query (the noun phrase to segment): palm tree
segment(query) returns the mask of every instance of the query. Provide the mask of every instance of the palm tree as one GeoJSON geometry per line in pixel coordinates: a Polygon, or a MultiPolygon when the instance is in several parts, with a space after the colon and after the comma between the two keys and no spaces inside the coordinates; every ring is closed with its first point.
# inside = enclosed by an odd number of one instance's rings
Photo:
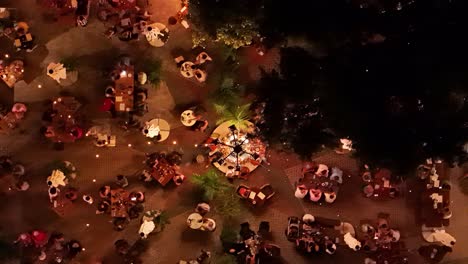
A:
{"type": "Polygon", "coordinates": [[[239,100],[239,93],[242,88],[241,86],[235,83],[234,84],[234,79],[230,77],[223,77],[222,81],[218,88],[211,95],[212,99],[215,104],[224,105],[231,107],[238,104],[239,100]]]}
{"type": "Polygon", "coordinates": [[[220,191],[224,190],[227,186],[226,184],[220,181],[220,176],[217,171],[211,169],[206,172],[202,174],[195,174],[189,179],[202,190],[203,190],[203,198],[207,201],[211,201],[220,191]]]}
{"type": "Polygon", "coordinates": [[[214,201],[215,203],[216,211],[220,214],[227,219],[236,217],[236,216],[240,215],[241,211],[240,199],[238,197],[235,193],[235,190],[232,188],[226,188],[217,193],[214,201]]]}
{"type": "Polygon", "coordinates": [[[225,122],[229,122],[229,125],[233,125],[240,129],[245,129],[248,127],[252,114],[250,110],[250,104],[245,104],[240,106],[228,107],[224,105],[215,104],[214,106],[216,111],[220,116],[217,121],[217,125],[225,122]]]}

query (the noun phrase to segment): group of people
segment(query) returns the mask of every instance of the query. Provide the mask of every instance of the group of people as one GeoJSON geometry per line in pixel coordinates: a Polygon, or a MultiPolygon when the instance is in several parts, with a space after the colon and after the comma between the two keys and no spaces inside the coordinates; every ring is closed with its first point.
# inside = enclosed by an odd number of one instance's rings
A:
{"type": "Polygon", "coordinates": [[[54,232],[50,234],[41,230],[35,230],[33,231],[20,234],[14,244],[20,247],[23,252],[24,257],[35,263],[37,260],[49,263],[63,263],[76,257],[84,249],[79,241],[75,240],[66,240],[62,233],[54,232]]]}
{"type": "Polygon", "coordinates": [[[12,190],[25,191],[29,189],[29,183],[25,180],[26,174],[25,167],[21,164],[13,162],[10,156],[0,156],[0,181],[6,181],[1,184],[2,188],[2,192],[6,192],[12,190]]]}
{"type": "Polygon", "coordinates": [[[152,175],[154,171],[160,169],[159,166],[161,162],[168,165],[173,169],[174,173],[172,180],[177,186],[181,185],[184,181],[186,176],[179,172],[180,167],[179,167],[182,161],[182,153],[175,151],[167,153],[163,152],[155,152],[146,154],[146,159],[144,162],[146,165],[147,169],[143,170],[143,171],[139,179],[145,182],[150,182],[154,180],[152,175]]]}
{"type": "Polygon", "coordinates": [[[312,215],[305,214],[302,219],[302,220],[296,228],[298,229],[293,232],[298,232],[298,236],[295,241],[296,247],[300,252],[313,254],[314,253],[318,253],[325,252],[331,255],[335,253],[337,248],[335,239],[333,239],[329,236],[324,234],[324,229],[315,219],[312,215]]]}
{"type": "Polygon", "coordinates": [[[269,264],[282,263],[280,255],[280,250],[279,246],[266,242],[270,235],[269,222],[263,222],[259,225],[259,229],[257,233],[251,229],[249,223],[245,222],[240,225],[241,227],[239,234],[240,239],[236,241],[223,241],[224,248],[228,254],[233,255],[236,259],[237,263],[242,264],[269,263],[269,264]]]}
{"type": "Polygon", "coordinates": [[[144,33],[151,17],[151,14],[147,11],[135,5],[126,7],[121,7],[113,1],[101,1],[99,4],[98,18],[102,21],[107,21],[112,20],[113,26],[112,26],[106,30],[105,34],[109,39],[116,35],[118,36],[119,40],[124,41],[138,40],[140,35],[144,33]]]}

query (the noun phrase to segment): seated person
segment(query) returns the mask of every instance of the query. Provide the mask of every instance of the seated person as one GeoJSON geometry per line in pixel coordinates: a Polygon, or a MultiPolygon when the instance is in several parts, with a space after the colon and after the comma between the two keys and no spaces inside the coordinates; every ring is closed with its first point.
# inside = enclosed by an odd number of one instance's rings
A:
{"type": "Polygon", "coordinates": [[[65,197],[71,201],[75,201],[78,197],[78,191],[75,189],[74,188],[70,188],[65,194],[65,197]]]}
{"type": "Polygon", "coordinates": [[[238,191],[239,195],[245,198],[248,198],[250,193],[250,190],[246,188],[241,187],[238,191]]]}
{"type": "Polygon", "coordinates": [[[55,136],[54,128],[52,126],[49,126],[45,127],[41,127],[40,131],[45,137],[50,138],[55,136]]]}
{"type": "Polygon", "coordinates": [[[111,194],[111,190],[110,186],[106,186],[108,185],[101,187],[99,190],[99,194],[101,198],[110,198],[111,194]]]}
{"type": "Polygon", "coordinates": [[[207,120],[197,120],[193,126],[191,128],[196,131],[200,131],[203,132],[207,129],[208,125],[209,124],[207,120]]]}
{"type": "Polygon", "coordinates": [[[207,214],[209,211],[210,213],[210,208],[209,204],[205,203],[199,203],[197,206],[195,211],[201,215],[203,216],[207,214]]]}
{"type": "Polygon", "coordinates": [[[110,203],[108,201],[105,200],[101,201],[98,205],[98,207],[96,211],[96,214],[101,214],[109,212],[110,207],[110,203]]]}
{"type": "Polygon", "coordinates": [[[181,185],[185,178],[185,176],[181,174],[177,174],[173,177],[173,181],[174,181],[176,185],[181,185]]]}

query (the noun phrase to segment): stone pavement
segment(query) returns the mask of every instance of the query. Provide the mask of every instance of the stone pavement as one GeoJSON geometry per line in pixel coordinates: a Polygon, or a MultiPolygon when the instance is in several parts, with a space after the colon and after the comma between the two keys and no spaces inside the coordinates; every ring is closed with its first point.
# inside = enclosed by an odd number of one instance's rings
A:
{"type": "MultiPolygon", "coordinates": [[[[135,178],[141,167],[145,152],[176,149],[184,152],[184,164],[181,169],[186,176],[206,170],[203,166],[189,165],[197,151],[194,144],[199,144],[210,134],[190,131],[179,123],[178,116],[185,106],[197,102],[205,103],[207,94],[212,90],[217,78],[217,64],[210,66],[210,76],[206,85],[182,78],[172,58],[182,54],[192,60],[195,54],[191,49],[190,29],[186,30],[179,25],[170,27],[170,40],[164,48],[152,48],[143,40],[131,43],[123,43],[116,39],[109,40],[103,36],[104,25],[94,18],[86,28],[78,28],[68,24],[52,23],[39,8],[32,8],[30,0],[6,0],[6,5],[17,7],[38,38],[38,48],[31,54],[16,53],[27,61],[26,79],[15,86],[15,100],[27,102],[30,111],[19,129],[10,137],[0,136],[0,154],[7,153],[26,165],[32,189],[23,193],[11,193],[5,196],[0,206],[1,212],[9,212],[0,218],[0,230],[12,239],[20,232],[34,228],[62,231],[68,237],[76,238],[84,243],[86,250],[78,259],[78,263],[86,263],[93,256],[104,257],[105,263],[118,264],[122,262],[113,253],[113,242],[123,237],[133,242],[137,239],[138,220],[132,221],[128,228],[121,232],[113,232],[109,216],[95,215],[95,208],[78,201],[66,216],[61,218],[51,210],[48,200],[45,179],[50,172],[44,170],[48,163],[57,159],[65,159],[75,163],[80,173],[75,183],[81,192],[96,195],[99,187],[112,181],[117,174],[135,175],[130,177],[130,190],[143,188],[146,193],[146,209],[157,208],[167,210],[171,222],[163,232],[149,236],[148,249],[144,255],[144,263],[174,263],[179,260],[196,256],[202,248],[216,252],[220,250],[219,235],[222,229],[222,216],[213,214],[219,225],[215,233],[200,233],[188,229],[184,222],[198,201],[193,199],[193,187],[188,180],[182,186],[162,188],[154,185],[144,185],[135,178]],[[169,121],[172,128],[170,138],[162,144],[148,145],[146,139],[137,132],[123,132],[110,120],[108,115],[97,111],[103,96],[103,88],[110,82],[104,74],[119,54],[128,54],[136,61],[137,70],[144,58],[157,58],[163,62],[162,82],[158,88],[148,86],[150,110],[143,121],[159,116],[169,121]],[[94,147],[88,138],[66,146],[65,151],[52,151],[50,144],[39,135],[40,117],[44,100],[57,95],[63,91],[68,91],[82,99],[86,116],[95,123],[110,123],[118,139],[117,147],[107,149],[94,147]],[[78,82],[64,88],[45,75],[47,63],[69,57],[77,58],[78,82]]],[[[361,196],[356,161],[348,157],[325,152],[316,157],[317,161],[339,166],[352,176],[345,179],[345,183],[335,204],[319,206],[296,199],[293,194],[293,178],[297,173],[300,163],[298,157],[293,154],[269,150],[268,158],[271,165],[265,165],[256,170],[244,184],[252,186],[269,183],[276,189],[276,196],[262,209],[253,209],[245,205],[239,222],[248,221],[255,229],[260,221],[269,221],[273,232],[274,242],[282,247],[282,254],[288,263],[361,263],[363,256],[341,247],[336,255],[306,258],[296,253],[293,244],[285,240],[284,231],[289,216],[300,216],[305,212],[326,217],[343,219],[354,224],[365,218],[374,219],[379,211],[390,212],[392,223],[402,230],[402,234],[412,250],[420,242],[419,227],[414,225],[414,212],[405,198],[388,201],[372,201],[361,196]]],[[[246,48],[241,53],[242,59],[251,63],[241,73],[247,82],[258,77],[257,66],[264,65],[269,70],[273,69],[278,60],[278,50],[256,59],[253,49],[246,48]]],[[[162,1],[153,0],[149,6],[157,21],[167,24],[167,18],[176,13],[180,6],[179,0],[162,1]]],[[[455,186],[453,192],[454,206],[461,209],[457,210],[449,230],[457,234],[466,234],[467,227],[463,217],[457,217],[458,211],[466,212],[466,199],[455,186]]],[[[455,252],[446,258],[461,261],[468,255],[461,248],[468,243],[465,237],[459,236],[455,252]]],[[[216,62],[220,55],[218,50],[209,48],[210,53],[216,62]]],[[[209,112],[210,130],[214,128],[214,117],[209,112]]]]}

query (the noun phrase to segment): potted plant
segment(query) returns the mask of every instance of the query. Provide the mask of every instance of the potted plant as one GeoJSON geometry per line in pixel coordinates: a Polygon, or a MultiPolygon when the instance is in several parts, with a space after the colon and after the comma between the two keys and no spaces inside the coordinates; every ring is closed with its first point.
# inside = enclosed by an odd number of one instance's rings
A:
{"type": "Polygon", "coordinates": [[[202,190],[203,194],[203,199],[207,201],[211,201],[219,192],[226,188],[227,185],[220,180],[220,176],[217,171],[211,169],[206,172],[202,174],[195,174],[190,178],[191,182],[195,184],[198,188],[202,190]]]}

